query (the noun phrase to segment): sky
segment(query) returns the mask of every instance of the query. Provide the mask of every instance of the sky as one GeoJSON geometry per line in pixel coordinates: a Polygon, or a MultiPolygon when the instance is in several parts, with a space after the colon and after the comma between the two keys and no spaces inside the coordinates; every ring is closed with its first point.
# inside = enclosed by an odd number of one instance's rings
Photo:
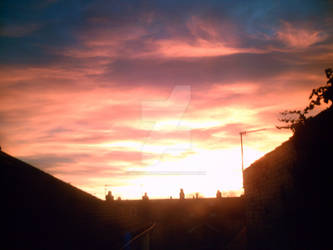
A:
{"type": "Polygon", "coordinates": [[[277,130],[279,112],[289,109],[300,109],[305,107],[312,89],[325,83],[324,68],[333,67],[333,1],[309,0],[267,1],[212,1],[175,1],[85,0],[11,1],[3,0],[0,4],[0,143],[2,150],[100,198],[109,190],[117,197],[124,199],[139,199],[146,191],[150,198],[178,197],[179,189],[183,188],[188,198],[198,191],[201,197],[214,197],[218,188],[226,196],[240,195],[242,191],[242,177],[239,132],[265,128],[265,130],[244,136],[244,157],[245,167],[292,136],[289,130],[277,130]]]}

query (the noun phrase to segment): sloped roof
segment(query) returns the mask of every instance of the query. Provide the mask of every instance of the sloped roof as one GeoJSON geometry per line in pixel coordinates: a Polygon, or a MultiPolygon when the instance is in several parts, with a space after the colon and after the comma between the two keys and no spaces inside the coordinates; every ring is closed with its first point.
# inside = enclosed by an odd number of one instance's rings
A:
{"type": "MultiPolygon", "coordinates": [[[[133,224],[126,216],[120,217],[113,214],[103,201],[38,169],[5,153],[0,150],[0,158],[1,186],[5,220],[2,224],[6,231],[3,244],[9,243],[10,249],[110,249],[119,248],[123,243],[124,234],[128,231],[134,230],[133,224]]],[[[135,223],[135,230],[139,224],[145,226],[141,222],[135,223]]]]}

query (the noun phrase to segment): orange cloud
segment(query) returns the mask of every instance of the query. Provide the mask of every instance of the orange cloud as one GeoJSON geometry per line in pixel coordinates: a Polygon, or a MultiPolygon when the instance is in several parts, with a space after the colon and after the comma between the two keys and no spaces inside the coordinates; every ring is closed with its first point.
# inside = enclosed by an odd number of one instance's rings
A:
{"type": "Polygon", "coordinates": [[[239,49],[225,46],[222,42],[213,42],[201,39],[197,39],[199,40],[190,43],[185,41],[165,40],[160,41],[156,42],[158,48],[156,53],[161,56],[170,58],[171,57],[204,57],[215,56],[228,55],[247,51],[239,49]]]}

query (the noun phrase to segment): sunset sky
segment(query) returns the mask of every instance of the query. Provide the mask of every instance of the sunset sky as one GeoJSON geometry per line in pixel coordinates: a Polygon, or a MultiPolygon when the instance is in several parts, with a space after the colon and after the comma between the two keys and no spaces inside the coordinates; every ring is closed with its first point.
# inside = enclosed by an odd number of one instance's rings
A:
{"type": "Polygon", "coordinates": [[[189,198],[196,192],[205,197],[215,196],[217,188],[227,195],[239,195],[242,187],[240,145],[239,131],[267,128],[263,131],[244,136],[245,167],[292,136],[289,130],[277,130],[279,112],[288,109],[305,108],[311,89],[325,83],[324,68],[333,67],[333,1],[312,0],[264,1],[182,1],[178,0],[142,1],[113,0],[87,1],[82,0],[6,1],[0,2],[0,143],[2,150],[103,199],[105,188],[124,199],[140,198],[147,191],[150,198],[177,197],[182,187],[189,198]]]}

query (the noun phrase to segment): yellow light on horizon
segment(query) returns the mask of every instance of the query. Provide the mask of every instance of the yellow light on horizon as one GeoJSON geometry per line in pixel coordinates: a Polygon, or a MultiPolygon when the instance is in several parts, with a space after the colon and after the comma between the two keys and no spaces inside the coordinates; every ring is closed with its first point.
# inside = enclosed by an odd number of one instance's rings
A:
{"type": "MultiPolygon", "coordinates": [[[[132,176],[132,180],[127,185],[121,186],[110,186],[109,189],[115,197],[122,197],[122,199],[141,199],[141,196],[147,191],[149,198],[170,198],[168,197],[178,198],[180,188],[183,188],[188,198],[195,194],[196,192],[200,193],[201,197],[215,197],[217,189],[223,192],[233,191],[237,195],[242,194],[242,176],[241,167],[240,148],[236,147],[231,149],[217,150],[203,150],[194,154],[181,159],[177,159],[165,160],[153,165],[147,166],[142,169],[142,175],[132,176]]],[[[265,153],[251,148],[244,147],[244,157],[245,167],[247,167],[254,161],[260,158],[265,153]]]]}

